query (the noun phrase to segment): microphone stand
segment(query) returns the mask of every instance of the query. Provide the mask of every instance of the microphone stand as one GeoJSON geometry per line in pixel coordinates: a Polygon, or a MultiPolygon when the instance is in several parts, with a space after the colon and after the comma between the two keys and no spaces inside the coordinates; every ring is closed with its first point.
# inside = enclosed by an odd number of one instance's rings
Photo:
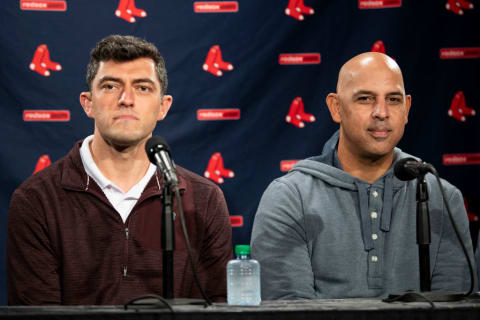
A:
{"type": "Polygon", "coordinates": [[[163,253],[163,296],[167,299],[173,299],[173,281],[174,277],[173,258],[173,253],[175,249],[174,214],[172,208],[173,200],[171,187],[169,183],[165,183],[163,187],[162,199],[163,209],[161,232],[162,232],[161,245],[163,253]]]}
{"type": "Polygon", "coordinates": [[[156,136],[152,136],[145,144],[145,150],[150,161],[155,164],[157,168],[157,173],[163,174],[163,181],[161,198],[163,211],[160,232],[161,232],[162,264],[163,269],[162,280],[162,285],[163,297],[156,294],[147,294],[132,299],[124,304],[125,309],[131,308],[135,309],[150,308],[168,308],[173,313],[172,305],[201,304],[205,306],[211,305],[212,303],[204,291],[200,283],[195,267],[193,255],[189,239],[184,216],[181,196],[178,186],[178,180],[175,171],[175,166],[173,162],[170,158],[170,150],[167,143],[160,137],[156,136]],[[174,261],[175,239],[175,229],[174,225],[175,215],[173,211],[173,197],[175,196],[177,200],[178,211],[180,215],[180,221],[194,278],[200,292],[205,300],[199,299],[184,298],[174,299],[174,261]]]}
{"type": "MultiPolygon", "coordinates": [[[[176,191],[178,194],[177,186],[173,184],[165,178],[165,181],[163,187],[162,198],[163,210],[161,231],[162,233],[161,243],[163,258],[163,299],[171,305],[204,304],[204,300],[200,299],[186,298],[174,298],[174,262],[175,240],[175,226],[174,222],[175,218],[175,214],[173,211],[173,200],[176,191]]],[[[182,210],[180,202],[179,205],[180,213],[182,210]]],[[[179,197],[177,201],[181,201],[179,197]]]]}
{"type": "Polygon", "coordinates": [[[457,301],[462,299],[466,296],[457,292],[445,291],[431,291],[430,258],[429,252],[431,241],[431,236],[428,201],[429,198],[427,184],[425,178],[426,171],[417,177],[417,189],[416,193],[417,207],[416,209],[417,213],[416,221],[417,235],[417,241],[419,256],[420,291],[420,292],[409,291],[389,294],[388,298],[382,301],[387,302],[400,301],[407,302],[429,302],[433,306],[433,302],[440,302],[457,301]]]}
{"type": "MultiPolygon", "coordinates": [[[[184,228],[181,200],[175,185],[173,188],[171,182],[165,181],[162,187],[163,190],[161,195],[163,211],[161,227],[162,236],[161,241],[163,264],[163,288],[163,296],[159,296],[155,294],[148,294],[135,298],[123,305],[125,309],[133,309],[168,308],[173,313],[172,305],[200,305],[211,304],[207,297],[205,301],[201,299],[187,298],[174,298],[173,290],[174,286],[174,258],[173,254],[175,249],[175,233],[174,224],[175,214],[173,211],[173,196],[177,194],[177,198],[182,224],[182,228],[184,228]],[[175,191],[173,194],[172,189],[175,191]]],[[[202,292],[204,291],[200,288],[202,292]]]]}
{"type": "Polygon", "coordinates": [[[431,243],[430,220],[429,221],[428,192],[424,174],[417,178],[417,191],[416,195],[417,205],[417,217],[416,221],[417,235],[417,241],[419,254],[420,291],[425,292],[431,291],[430,262],[429,248],[431,243]]]}

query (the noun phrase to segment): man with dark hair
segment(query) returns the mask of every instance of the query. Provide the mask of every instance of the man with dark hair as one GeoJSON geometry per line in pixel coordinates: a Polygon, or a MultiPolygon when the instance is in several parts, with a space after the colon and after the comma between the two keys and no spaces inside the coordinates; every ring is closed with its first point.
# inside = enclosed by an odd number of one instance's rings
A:
{"type": "MultiPolygon", "coordinates": [[[[406,95],[401,70],[394,60],[384,54],[371,52],[358,55],[347,62],[340,70],[336,93],[331,93],[325,98],[332,118],[341,127],[325,144],[321,155],[299,161],[288,174],[273,181],[263,195],[255,219],[252,234],[252,255],[262,266],[261,281],[262,299],[298,299],[384,297],[390,293],[412,290],[419,291],[419,261],[416,240],[416,180],[402,182],[394,176],[394,165],[399,160],[410,156],[396,147],[403,134],[411,104],[411,97],[406,95]]],[[[432,290],[466,291],[471,286],[468,264],[442,201],[440,190],[432,174],[427,174],[426,179],[430,195],[429,201],[432,238],[430,248],[431,276],[432,290]]],[[[443,181],[454,218],[472,261],[473,252],[466,212],[460,190],[443,181]]]]}
{"type": "MultiPolygon", "coordinates": [[[[94,134],[76,144],[67,156],[29,178],[17,189],[12,197],[9,214],[7,244],[7,270],[8,304],[13,305],[24,304],[35,305],[60,304],[71,305],[122,304],[133,298],[150,293],[162,295],[162,256],[160,231],[162,211],[162,176],[149,161],[145,151],[145,143],[151,137],[157,121],[165,117],[172,103],[172,96],[166,95],[167,77],[164,60],[154,45],[136,37],[113,35],[101,40],[92,52],[87,74],[88,92],[80,93],[80,102],[87,116],[94,119],[94,134]]],[[[183,168],[176,166],[185,218],[200,283],[211,300],[222,301],[226,296],[226,282],[225,265],[232,257],[231,231],[226,203],[222,192],[215,184],[183,168]]],[[[201,298],[200,291],[195,284],[180,223],[175,223],[176,249],[174,253],[174,297],[201,298]]],[[[173,211],[178,211],[175,201],[173,211]]]]}
{"type": "Polygon", "coordinates": [[[163,96],[166,92],[168,84],[167,73],[164,60],[158,51],[154,44],[145,41],[139,38],[131,36],[112,35],[100,41],[92,51],[91,54],[91,59],[87,67],[86,81],[87,87],[91,92],[93,80],[99,69],[100,62],[109,60],[113,60],[119,62],[124,62],[133,60],[140,57],[149,58],[153,61],[161,89],[161,93],[163,96]],[[122,46],[120,50],[118,45],[122,46]]]}

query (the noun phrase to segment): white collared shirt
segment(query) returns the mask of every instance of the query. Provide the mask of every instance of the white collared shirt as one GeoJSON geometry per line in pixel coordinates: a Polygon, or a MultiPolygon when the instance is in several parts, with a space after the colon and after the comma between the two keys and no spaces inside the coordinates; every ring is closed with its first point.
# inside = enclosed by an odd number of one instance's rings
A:
{"type": "Polygon", "coordinates": [[[93,139],[93,134],[84,139],[80,148],[80,154],[82,162],[86,172],[99,186],[109,201],[120,215],[124,223],[127,219],[132,209],[140,197],[147,184],[150,180],[156,170],[156,166],[151,163],[144,177],[128,191],[124,192],[112,182],[105,177],[101,172],[94,161],[89,148],[90,143],[93,139]]]}

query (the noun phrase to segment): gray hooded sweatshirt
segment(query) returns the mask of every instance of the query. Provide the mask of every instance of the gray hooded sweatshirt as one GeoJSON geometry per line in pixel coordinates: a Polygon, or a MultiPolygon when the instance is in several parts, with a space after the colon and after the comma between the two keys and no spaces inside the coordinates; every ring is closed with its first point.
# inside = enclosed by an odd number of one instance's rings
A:
{"type": "MultiPolygon", "coordinates": [[[[372,185],[341,170],[336,153],[338,130],[325,145],[321,156],[299,161],[288,174],[273,181],[265,191],[256,214],[251,238],[252,256],[261,263],[262,300],[373,297],[384,297],[393,292],[412,290],[419,291],[419,266],[418,247],[416,243],[416,180],[406,182],[398,180],[393,174],[393,166],[372,185]]],[[[429,192],[429,204],[431,232],[430,258],[432,290],[467,291],[470,285],[470,278],[466,259],[454,231],[443,203],[440,191],[433,175],[427,174],[426,179],[429,192]]],[[[473,262],[473,253],[467,216],[461,192],[443,179],[442,181],[454,219],[473,262]]],[[[395,147],[394,154],[394,163],[403,157],[412,157],[395,147]]]]}

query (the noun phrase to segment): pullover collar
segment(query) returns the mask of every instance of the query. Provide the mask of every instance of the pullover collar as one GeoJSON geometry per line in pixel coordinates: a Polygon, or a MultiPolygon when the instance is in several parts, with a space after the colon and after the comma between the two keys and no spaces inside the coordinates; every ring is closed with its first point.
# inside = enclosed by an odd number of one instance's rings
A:
{"type": "MultiPolygon", "coordinates": [[[[93,179],[89,177],[84,168],[80,154],[80,149],[83,140],[77,142],[71,150],[66,156],[66,161],[70,163],[62,168],[60,185],[64,188],[77,191],[89,191],[101,196],[102,198],[105,197],[101,189],[93,179]]],[[[156,171],[147,184],[138,202],[145,198],[154,195],[162,194],[163,176],[156,171]]],[[[178,188],[182,194],[187,188],[187,183],[184,177],[177,170],[177,174],[179,182],[178,188]]]]}
{"type": "Polygon", "coordinates": [[[374,243],[371,237],[372,229],[369,208],[369,194],[371,188],[383,190],[382,209],[380,220],[380,229],[386,233],[390,230],[393,208],[393,199],[396,192],[400,189],[405,187],[406,182],[400,180],[395,177],[393,171],[394,165],[399,159],[412,156],[402,152],[399,148],[394,148],[394,158],[391,167],[379,178],[375,182],[371,184],[355,177],[343,171],[340,165],[336,152],[339,138],[339,130],[337,130],[329,140],[325,144],[321,155],[300,161],[295,165],[292,171],[300,171],[311,175],[322,180],[330,185],[357,192],[362,229],[362,234],[365,250],[370,252],[374,247],[374,243]]]}

